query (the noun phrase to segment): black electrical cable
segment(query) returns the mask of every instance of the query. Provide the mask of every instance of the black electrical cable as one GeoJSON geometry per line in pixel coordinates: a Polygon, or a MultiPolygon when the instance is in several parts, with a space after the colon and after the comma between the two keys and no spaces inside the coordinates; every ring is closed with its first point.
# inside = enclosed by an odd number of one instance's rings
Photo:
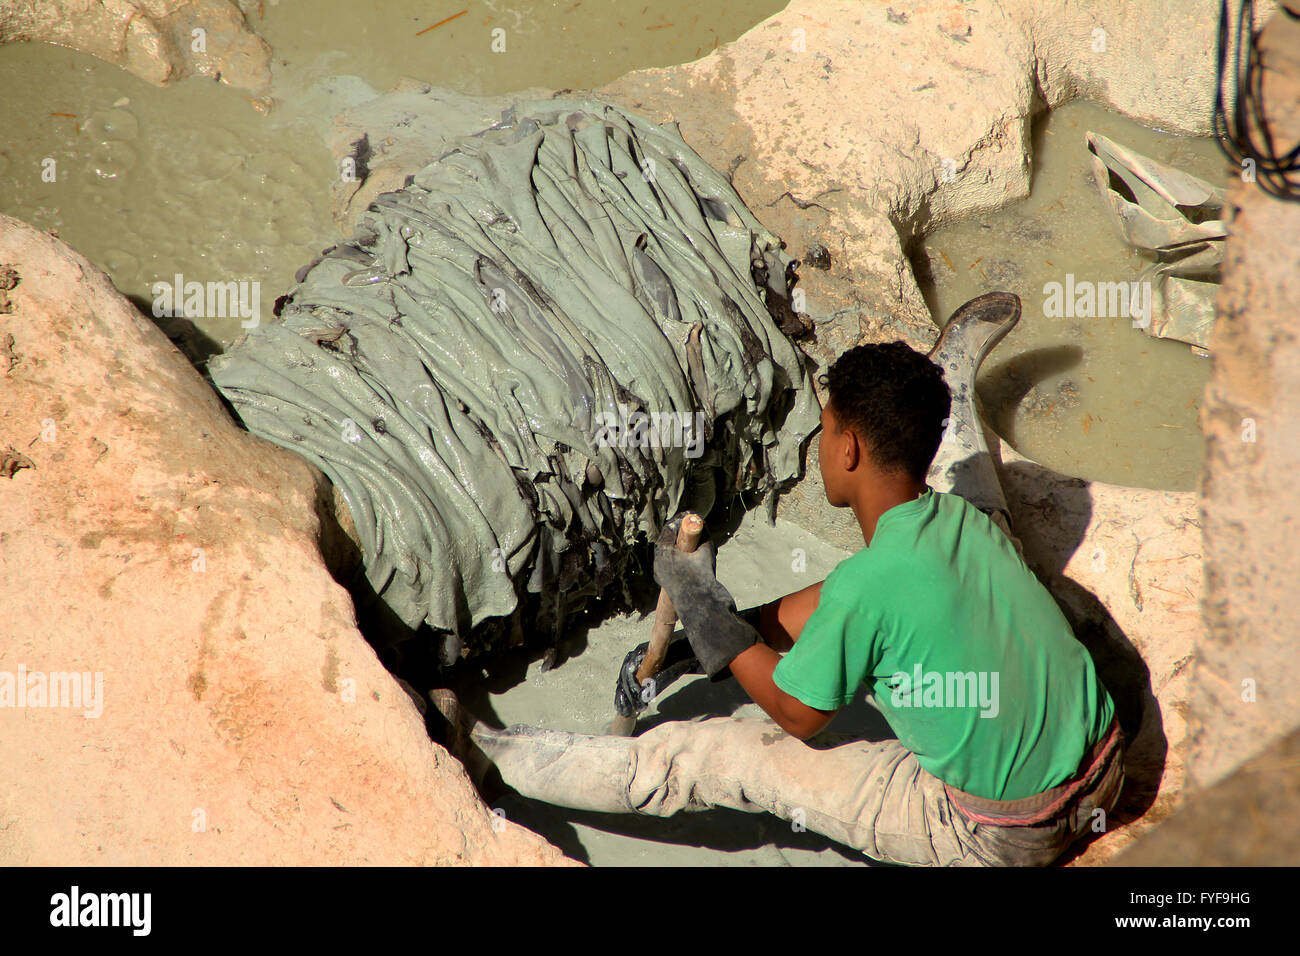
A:
{"type": "MultiPolygon", "coordinates": [[[[1214,130],[1222,150],[1231,161],[1245,169],[1253,165],[1256,182],[1269,194],[1286,201],[1300,201],[1300,142],[1282,157],[1273,150],[1273,139],[1263,109],[1262,76],[1257,34],[1254,30],[1254,0],[1242,0],[1233,32],[1233,68],[1235,84],[1231,122],[1225,109],[1228,81],[1228,53],[1230,22],[1229,0],[1221,0],[1217,56],[1217,82],[1214,116],[1214,130]]],[[[1294,19],[1300,19],[1300,14],[1283,4],[1280,12],[1294,19]]]]}

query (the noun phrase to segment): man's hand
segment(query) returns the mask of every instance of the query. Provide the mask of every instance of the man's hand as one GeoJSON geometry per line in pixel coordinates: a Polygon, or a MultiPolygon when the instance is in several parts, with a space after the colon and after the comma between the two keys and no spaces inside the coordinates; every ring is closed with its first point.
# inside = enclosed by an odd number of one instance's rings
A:
{"type": "Polygon", "coordinates": [[[805,741],[828,725],[835,712],[814,709],[776,687],[772,675],[780,655],[762,640],[755,625],[762,627],[765,614],[771,617],[770,625],[776,638],[788,647],[792,644],[818,603],[821,587],[819,583],[773,603],[748,610],[745,615],[748,622],[736,613],[733,597],[715,580],[715,548],[703,536],[695,554],[685,556],[674,547],[681,519],[667,523],[656,547],[655,578],[667,591],[703,669],[714,681],[733,675],[756,703],[786,731],[805,741]]]}
{"type": "Polygon", "coordinates": [[[706,589],[716,584],[716,553],[706,528],[702,530],[696,550],[690,554],[680,551],[675,545],[683,521],[680,515],[665,523],[655,547],[654,573],[655,581],[667,590],[671,598],[675,591],[689,588],[706,589]]]}
{"type": "Polygon", "coordinates": [[[625,717],[630,717],[646,709],[653,700],[683,674],[704,673],[687,639],[678,639],[670,643],[663,664],[658,672],[643,685],[636,678],[636,673],[644,660],[649,646],[648,642],[640,644],[625,656],[616,684],[615,699],[616,712],[625,717]]]}
{"type": "Polygon", "coordinates": [[[695,552],[689,555],[677,550],[675,544],[681,521],[679,516],[666,524],[656,545],[654,579],[667,591],[692,647],[704,671],[715,681],[730,676],[727,669],[731,660],[760,640],[758,632],[737,616],[733,597],[715,578],[715,550],[705,531],[695,552]]]}

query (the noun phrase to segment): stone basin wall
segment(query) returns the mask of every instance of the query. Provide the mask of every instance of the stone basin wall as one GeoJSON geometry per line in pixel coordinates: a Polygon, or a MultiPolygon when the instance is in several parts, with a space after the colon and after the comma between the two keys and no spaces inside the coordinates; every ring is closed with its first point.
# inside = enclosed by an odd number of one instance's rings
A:
{"type": "Polygon", "coordinates": [[[0,865],[113,865],[550,864],[566,859],[543,839],[490,813],[459,764],[429,740],[421,715],[357,630],[349,594],[331,578],[323,556],[337,539],[322,477],[302,460],[238,428],[209,386],[157,328],[116,291],[107,277],[63,242],[11,218],[0,216],[0,581],[0,694],[6,674],[99,674],[103,685],[71,706],[0,706],[0,865]]]}

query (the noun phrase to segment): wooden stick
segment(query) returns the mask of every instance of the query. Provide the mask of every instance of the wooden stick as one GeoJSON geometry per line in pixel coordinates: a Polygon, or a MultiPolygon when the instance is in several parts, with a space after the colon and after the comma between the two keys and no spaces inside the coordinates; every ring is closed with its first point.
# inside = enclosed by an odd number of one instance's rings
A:
{"type": "MultiPolygon", "coordinates": [[[[677,614],[667,590],[661,588],[656,609],[652,632],[647,652],[635,675],[639,686],[655,676],[662,666],[677,622],[677,614]]],[[[697,549],[704,525],[703,518],[695,513],[687,513],[683,518],[675,544],[678,550],[688,554],[697,549]]],[[[630,736],[635,729],[636,715],[625,717],[617,714],[609,730],[612,735],[630,736]]]]}
{"type": "Polygon", "coordinates": [[[436,23],[417,32],[416,37],[420,36],[449,22],[467,13],[469,10],[463,10],[458,13],[448,17],[436,23]]]}

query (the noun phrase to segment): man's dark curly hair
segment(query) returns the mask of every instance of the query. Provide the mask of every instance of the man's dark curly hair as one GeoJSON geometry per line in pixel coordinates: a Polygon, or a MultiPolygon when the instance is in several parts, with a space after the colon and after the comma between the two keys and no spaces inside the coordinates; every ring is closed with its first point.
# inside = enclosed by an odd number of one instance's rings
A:
{"type": "Polygon", "coordinates": [[[939,366],[901,341],[857,346],[843,353],[827,371],[822,382],[828,387],[830,404],[841,428],[851,428],[868,442],[876,465],[887,472],[901,470],[923,483],[940,443],[951,408],[951,393],[939,366]]]}

